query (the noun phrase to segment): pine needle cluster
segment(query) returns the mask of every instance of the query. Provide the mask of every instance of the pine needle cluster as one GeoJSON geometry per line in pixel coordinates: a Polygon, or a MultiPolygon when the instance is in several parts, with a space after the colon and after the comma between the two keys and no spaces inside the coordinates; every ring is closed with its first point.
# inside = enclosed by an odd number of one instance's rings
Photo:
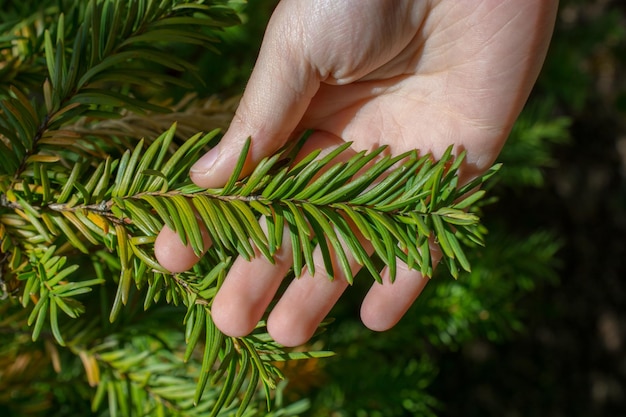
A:
{"type": "MultiPolygon", "coordinates": [[[[276,362],[329,356],[327,351],[290,352],[272,341],[261,324],[250,337],[228,338],[214,326],[209,308],[235,257],[253,258],[258,253],[271,261],[283,243],[283,230],[287,227],[293,251],[293,275],[316,271],[312,256],[315,247],[323,253],[325,273],[332,278],[339,270],[352,283],[353,275],[347,258],[352,257],[379,281],[381,268],[387,265],[393,278],[398,260],[430,277],[433,273],[431,246],[435,242],[443,253],[442,261],[454,277],[471,268],[463,247],[483,243],[484,230],[474,209],[485,193],[476,190],[498,167],[468,184],[458,184],[463,155],[454,156],[452,147],[437,161],[416,151],[384,157],[384,148],[357,154],[343,162],[336,162],[349,143],[322,157],[316,151],[295,162],[291,148],[263,160],[250,175],[240,178],[249,141],[229,182],[222,189],[199,189],[186,178],[191,164],[219,140],[219,128],[226,124],[233,104],[183,102],[175,106],[155,99],[157,91],[173,87],[194,88],[179,74],[193,72],[194,67],[171,51],[173,46],[184,44],[212,48],[218,30],[240,22],[230,1],[128,0],[59,1],[27,2],[0,12],[0,246],[1,285],[0,322],[2,392],[14,395],[13,409],[36,414],[64,401],[74,384],[82,385],[80,398],[90,403],[84,413],[129,416],[258,415],[260,386],[269,405],[282,374],[276,362]],[[154,260],[153,245],[157,234],[166,224],[199,254],[205,251],[201,230],[207,229],[213,243],[199,263],[189,272],[172,275],[154,260]],[[53,372],[41,372],[38,387],[16,381],[39,379],[34,370],[48,366],[53,372]],[[372,245],[374,254],[363,248],[363,237],[372,245]]],[[[282,408],[280,416],[296,413],[301,405],[282,408]]]]}

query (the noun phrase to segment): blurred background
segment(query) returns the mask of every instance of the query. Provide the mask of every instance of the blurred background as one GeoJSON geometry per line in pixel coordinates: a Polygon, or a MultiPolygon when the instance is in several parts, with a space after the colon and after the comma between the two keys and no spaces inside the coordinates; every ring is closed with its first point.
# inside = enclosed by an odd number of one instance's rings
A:
{"type": "MultiPolygon", "coordinates": [[[[335,359],[306,363],[284,370],[291,380],[283,395],[291,399],[310,398],[312,406],[307,415],[316,416],[581,416],[626,416],[626,205],[626,3],[616,0],[563,0],[560,5],[556,31],[542,75],[500,158],[506,167],[491,187],[492,202],[482,210],[490,232],[487,247],[474,252],[473,273],[455,281],[444,275],[436,277],[404,320],[393,330],[379,335],[365,330],[358,321],[358,306],[366,284],[354,287],[333,313],[335,320],[315,343],[339,352],[335,359]]],[[[275,2],[251,0],[243,10],[248,20],[244,26],[225,32],[222,61],[207,60],[205,71],[217,80],[202,93],[236,94],[241,91],[255,58],[265,24],[275,2]]]]}

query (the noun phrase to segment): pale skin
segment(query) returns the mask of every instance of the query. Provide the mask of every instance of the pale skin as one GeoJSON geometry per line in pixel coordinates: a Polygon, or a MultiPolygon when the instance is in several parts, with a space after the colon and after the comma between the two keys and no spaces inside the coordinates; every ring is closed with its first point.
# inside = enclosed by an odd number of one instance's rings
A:
{"type": "MultiPolygon", "coordinates": [[[[232,172],[246,138],[252,137],[252,148],[244,170],[249,173],[262,158],[270,155],[308,128],[314,131],[307,143],[307,148],[329,147],[350,140],[355,151],[370,150],[385,144],[393,155],[413,149],[439,156],[452,143],[457,151],[467,150],[467,161],[461,172],[465,180],[484,172],[493,164],[539,73],[553,29],[558,1],[546,0],[421,1],[415,0],[282,0],[271,17],[256,64],[234,118],[221,143],[196,163],[189,174],[197,185],[210,188],[223,186],[232,172]]],[[[252,331],[267,309],[291,265],[290,245],[286,243],[277,255],[274,266],[261,256],[249,261],[237,258],[214,300],[211,312],[216,325],[228,336],[243,336],[252,331]]],[[[340,275],[330,281],[320,266],[313,277],[306,274],[292,281],[268,315],[267,330],[276,341],[289,347],[306,343],[349,284],[340,275]]],[[[394,284],[383,270],[384,284],[374,283],[362,303],[361,318],[365,326],[381,332],[394,326],[417,298],[429,279],[400,264],[394,284]]],[[[155,242],[155,254],[161,265],[174,273],[189,269],[198,259],[169,228],[164,228],[155,242]]],[[[315,254],[317,264],[323,265],[320,253],[315,254]]]]}

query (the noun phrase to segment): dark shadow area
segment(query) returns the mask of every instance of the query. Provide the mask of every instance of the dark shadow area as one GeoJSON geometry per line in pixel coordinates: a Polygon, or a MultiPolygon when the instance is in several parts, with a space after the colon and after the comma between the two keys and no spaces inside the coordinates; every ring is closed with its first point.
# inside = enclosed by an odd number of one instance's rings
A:
{"type": "Polygon", "coordinates": [[[559,285],[543,285],[524,299],[520,307],[525,315],[526,330],[505,344],[493,344],[481,339],[465,345],[459,351],[446,353],[440,359],[440,373],[433,387],[435,396],[445,401],[443,416],[597,416],[616,417],[626,415],[626,180],[625,56],[625,16],[623,3],[615,1],[577,2],[562,2],[557,32],[537,95],[553,95],[556,99],[555,112],[571,118],[571,143],[555,147],[553,155],[558,164],[546,171],[546,186],[538,190],[518,190],[502,195],[496,209],[510,219],[514,229],[543,228],[557,231],[564,243],[558,255],[561,261],[559,285]]]}

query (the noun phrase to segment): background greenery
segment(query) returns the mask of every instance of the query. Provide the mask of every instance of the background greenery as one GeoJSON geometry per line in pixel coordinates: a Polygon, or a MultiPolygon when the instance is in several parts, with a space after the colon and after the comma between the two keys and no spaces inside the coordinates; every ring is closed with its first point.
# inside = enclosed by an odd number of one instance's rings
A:
{"type": "MultiPolygon", "coordinates": [[[[288,363],[282,369],[288,379],[276,402],[276,415],[338,416],[626,416],[626,287],[624,280],[626,221],[626,7],[618,0],[563,0],[552,45],[541,78],[500,159],[506,165],[490,193],[496,199],[484,209],[489,234],[486,249],[472,253],[473,272],[456,281],[442,274],[429,284],[424,294],[396,328],[383,334],[369,332],[358,321],[358,307],[367,283],[360,279],[331,314],[335,320],[309,347],[337,351],[336,357],[288,363]],[[296,403],[292,409],[280,404],[296,403]]],[[[193,77],[186,78],[200,97],[215,95],[225,100],[241,92],[250,71],[275,0],[255,0],[237,5],[245,24],[223,30],[219,58],[199,47],[186,46],[175,53],[198,67],[204,83],[193,77]]],[[[0,395],[0,414],[9,413],[17,402],[28,403],[34,392],[55,392],[31,415],[91,415],[84,398],[92,395],[79,366],[71,367],[53,389],[49,388],[56,372],[44,352],[29,352],[29,365],[13,383],[30,382],[20,394],[0,395]]],[[[179,100],[190,90],[181,88],[161,92],[163,99],[179,100]]],[[[0,8],[19,7],[20,2],[1,2],[0,8]]],[[[2,312],[0,321],[12,319],[2,312]]]]}
{"type": "Polygon", "coordinates": [[[515,188],[502,194],[497,210],[512,230],[551,230],[556,233],[563,245],[557,256],[560,264],[557,281],[550,285],[540,285],[518,305],[524,316],[525,330],[504,344],[490,344],[480,339],[458,351],[445,354],[435,390],[436,396],[455,402],[447,405],[445,415],[576,416],[626,416],[626,271],[624,262],[626,245],[626,197],[624,140],[626,131],[626,7],[621,1],[562,1],[556,31],[545,67],[534,96],[552,102],[552,114],[570,119],[570,140],[553,148],[554,165],[545,171],[545,185],[539,189],[515,188]]]}

